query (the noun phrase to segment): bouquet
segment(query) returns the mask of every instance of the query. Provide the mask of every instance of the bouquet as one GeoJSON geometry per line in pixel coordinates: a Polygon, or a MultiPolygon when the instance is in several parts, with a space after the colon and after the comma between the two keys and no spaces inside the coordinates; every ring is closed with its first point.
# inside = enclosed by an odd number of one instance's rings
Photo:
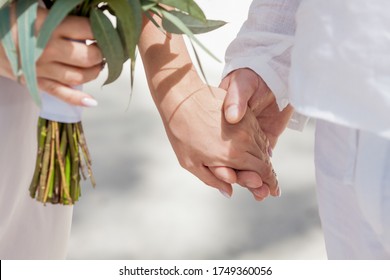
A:
{"type": "MultiPolygon", "coordinates": [[[[108,76],[104,85],[114,82],[121,74],[124,62],[130,60],[131,88],[133,84],[135,63],[137,47],[141,32],[143,16],[149,18],[160,31],[176,34],[185,34],[195,43],[216,59],[214,55],[208,51],[194,35],[207,32],[223,26],[226,22],[214,20],[208,20],[201,9],[194,0],[108,0],[104,1],[94,0],[47,0],[43,1],[50,11],[39,33],[35,36],[33,27],[36,17],[38,4],[38,0],[0,0],[0,17],[2,21],[0,28],[0,39],[15,75],[19,77],[23,75],[28,89],[35,103],[41,106],[41,115],[38,121],[38,144],[36,165],[29,191],[32,197],[43,203],[58,203],[66,205],[73,205],[81,196],[80,181],[89,177],[93,186],[95,186],[91,165],[91,159],[86,142],[81,121],[81,110],[76,106],[69,105],[47,94],[39,92],[36,76],[35,62],[42,53],[52,33],[61,21],[69,14],[84,16],[89,18],[96,42],[103,54],[108,70],[108,76]],[[15,2],[18,30],[19,52],[18,54],[10,32],[10,3],[15,2]],[[161,25],[154,20],[153,14],[161,18],[161,25]]],[[[200,64],[198,56],[194,55],[200,64]]]]}

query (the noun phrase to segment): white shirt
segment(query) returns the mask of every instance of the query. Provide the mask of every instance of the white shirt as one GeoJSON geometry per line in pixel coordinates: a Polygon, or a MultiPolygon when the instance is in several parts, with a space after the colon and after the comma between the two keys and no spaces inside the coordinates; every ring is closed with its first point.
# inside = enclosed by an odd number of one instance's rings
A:
{"type": "MultiPolygon", "coordinates": [[[[390,138],[390,18],[387,13],[390,9],[390,2],[386,0],[367,1],[359,0],[254,0],[251,6],[248,18],[236,38],[227,50],[224,75],[235,69],[244,67],[251,68],[263,78],[275,95],[280,109],[290,102],[298,112],[308,116],[322,119],[354,128],[370,131],[384,137],[390,138]]],[[[295,116],[292,123],[295,128],[301,128],[306,121],[295,116]]]]}

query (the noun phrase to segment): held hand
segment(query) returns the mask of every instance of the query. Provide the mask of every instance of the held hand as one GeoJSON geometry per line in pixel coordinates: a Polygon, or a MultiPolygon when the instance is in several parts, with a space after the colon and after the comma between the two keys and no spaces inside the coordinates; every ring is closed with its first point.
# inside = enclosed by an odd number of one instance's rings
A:
{"type": "MultiPolygon", "coordinates": [[[[95,44],[89,45],[85,44],[86,40],[94,38],[87,18],[73,16],[68,16],[57,28],[53,33],[43,53],[36,63],[38,84],[41,90],[45,91],[70,104],[90,107],[98,104],[90,95],[74,89],[71,87],[86,83],[95,79],[99,74],[103,66],[102,62],[103,58],[99,49],[95,44]]],[[[16,80],[17,78],[13,76],[8,62],[1,47],[0,46],[1,75],[11,79],[16,80]]],[[[36,24],[36,30],[39,31],[48,13],[45,9],[39,8],[36,24]]],[[[12,25],[14,36],[16,38],[17,29],[14,18],[12,25]]],[[[20,81],[23,83],[23,76],[20,81]]]]}
{"type": "Polygon", "coordinates": [[[236,182],[237,178],[233,169],[243,169],[263,175],[270,185],[275,184],[276,180],[273,175],[267,151],[269,144],[264,134],[260,130],[256,118],[250,110],[244,114],[240,122],[236,124],[229,124],[223,116],[222,107],[226,92],[218,88],[209,88],[206,86],[193,93],[179,105],[170,118],[164,122],[169,139],[182,167],[188,170],[208,185],[217,188],[225,195],[231,196],[232,192],[231,184],[236,182]],[[219,173],[221,179],[216,178],[211,171],[219,166],[229,166],[219,173]]]}
{"type": "MultiPolygon", "coordinates": [[[[224,104],[225,119],[230,123],[235,123],[239,122],[249,107],[256,117],[260,127],[270,141],[271,148],[275,147],[278,138],[285,128],[293,110],[291,106],[287,106],[283,111],[279,111],[275,97],[266,84],[256,73],[249,69],[243,68],[230,73],[222,82],[220,87],[228,91],[224,104]]],[[[248,171],[239,171],[237,174],[237,182],[241,185],[246,186],[254,195],[257,200],[262,200],[270,194],[276,196],[280,196],[280,190],[276,185],[272,186],[263,182],[258,174],[248,171]]],[[[222,167],[213,171],[215,175],[219,177],[226,172],[222,167]]],[[[272,155],[272,149],[268,152],[272,155]]]]}

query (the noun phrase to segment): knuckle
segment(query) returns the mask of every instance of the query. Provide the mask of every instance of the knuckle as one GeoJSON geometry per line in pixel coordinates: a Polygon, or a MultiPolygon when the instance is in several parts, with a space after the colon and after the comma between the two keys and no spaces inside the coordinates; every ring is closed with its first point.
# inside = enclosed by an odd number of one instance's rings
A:
{"type": "Polygon", "coordinates": [[[232,162],[236,162],[239,161],[240,158],[242,158],[242,152],[238,151],[237,149],[231,148],[228,152],[226,158],[232,162]]]}
{"type": "Polygon", "coordinates": [[[100,50],[97,46],[92,45],[90,46],[86,46],[88,47],[87,58],[86,64],[87,63],[90,65],[88,66],[93,66],[99,63],[103,60],[103,57],[100,50]]]}
{"type": "Polygon", "coordinates": [[[192,174],[195,167],[195,166],[193,162],[186,157],[182,158],[184,157],[179,157],[178,160],[181,167],[191,172],[192,174]]]}
{"type": "Polygon", "coordinates": [[[85,82],[85,80],[84,75],[80,72],[76,71],[71,73],[66,74],[65,81],[68,84],[72,86],[74,86],[79,85],[85,82]]]}
{"type": "Polygon", "coordinates": [[[98,67],[94,67],[96,68],[92,71],[91,75],[92,79],[94,79],[98,77],[101,71],[101,67],[100,66],[98,67]]]}
{"type": "Polygon", "coordinates": [[[52,60],[53,57],[57,57],[58,51],[59,50],[55,47],[54,46],[50,39],[48,43],[46,46],[46,47],[43,52],[41,57],[37,60],[40,61],[47,61],[52,60]]]}
{"type": "Polygon", "coordinates": [[[180,166],[185,169],[188,170],[187,167],[186,162],[180,159],[178,161],[180,166]]]}
{"type": "Polygon", "coordinates": [[[215,184],[209,180],[202,180],[203,183],[208,186],[211,187],[217,188],[216,184],[215,184]]]}
{"type": "Polygon", "coordinates": [[[268,173],[264,176],[264,180],[268,185],[271,188],[275,188],[277,185],[277,180],[274,173],[272,168],[270,168],[268,173]]]}
{"type": "Polygon", "coordinates": [[[80,33],[87,39],[91,39],[93,38],[93,34],[90,22],[87,18],[83,17],[75,17],[75,20],[77,20],[77,22],[80,28],[80,33]]]}
{"type": "Polygon", "coordinates": [[[50,82],[45,79],[38,79],[38,83],[42,89],[52,95],[56,96],[55,91],[56,93],[56,87],[54,83],[50,82]]]}
{"type": "Polygon", "coordinates": [[[93,70],[91,70],[90,76],[87,81],[93,80],[97,78],[99,75],[102,69],[101,66],[97,66],[96,68],[95,66],[93,70]]]}
{"type": "Polygon", "coordinates": [[[240,145],[250,143],[252,139],[252,135],[250,135],[247,131],[242,129],[242,130],[237,131],[237,140],[239,144],[240,142],[240,145]]]}

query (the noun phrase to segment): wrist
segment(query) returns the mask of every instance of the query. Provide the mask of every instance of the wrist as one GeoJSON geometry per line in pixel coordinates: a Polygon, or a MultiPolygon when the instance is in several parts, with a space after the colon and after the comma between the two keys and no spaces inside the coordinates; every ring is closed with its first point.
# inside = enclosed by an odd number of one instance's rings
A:
{"type": "Polygon", "coordinates": [[[196,75],[186,74],[184,81],[178,81],[174,83],[168,82],[158,84],[161,85],[155,88],[151,87],[152,96],[158,110],[164,122],[169,120],[182,104],[187,100],[193,95],[208,86],[199,78],[197,72],[196,75]]]}

